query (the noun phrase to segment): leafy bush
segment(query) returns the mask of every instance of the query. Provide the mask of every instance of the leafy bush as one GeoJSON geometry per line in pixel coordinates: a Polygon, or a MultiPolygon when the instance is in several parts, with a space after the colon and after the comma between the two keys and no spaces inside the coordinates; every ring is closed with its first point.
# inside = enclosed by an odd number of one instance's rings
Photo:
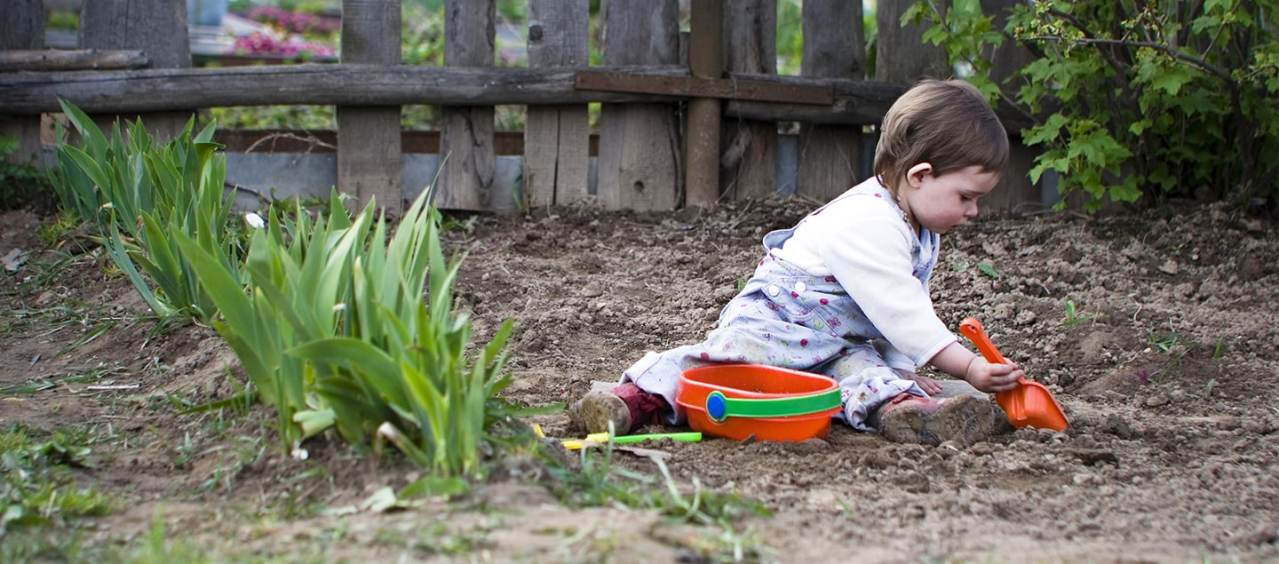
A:
{"type": "Polygon", "coordinates": [[[285,355],[285,351],[303,342],[336,334],[344,289],[340,285],[357,243],[362,243],[368,229],[367,220],[353,227],[340,202],[335,202],[313,224],[307,211],[297,204],[289,225],[287,240],[276,213],[271,213],[266,231],[258,230],[252,235],[244,276],[250,290],[247,294],[235,273],[191,238],[178,236],[178,245],[224,318],[210,323],[235,352],[262,400],[277,408],[279,433],[286,446],[301,440],[300,428],[293,423],[294,415],[307,409],[306,384],[308,369],[304,362],[285,355]]]}
{"type": "Polygon", "coordinates": [[[1279,4],[1273,0],[1210,0],[1200,3],[1164,1],[1141,3],[1053,0],[1015,5],[1001,34],[975,0],[956,0],[943,15],[933,2],[923,0],[902,16],[903,22],[928,20],[934,24],[924,39],[946,48],[953,63],[972,66],[971,80],[993,99],[1002,98],[1036,119],[1035,125],[1022,131],[1024,143],[1045,147],[1029,176],[1035,182],[1047,170],[1062,174],[1062,190],[1082,190],[1090,196],[1090,208],[1097,208],[1106,198],[1130,203],[1142,196],[1274,197],[1279,189],[1279,161],[1263,156],[1279,154],[1279,4]],[[1002,85],[989,78],[990,64],[981,53],[1011,38],[1037,57],[1002,85]]]}
{"type": "Polygon", "coordinates": [[[192,317],[209,320],[217,311],[178,248],[174,235],[181,234],[193,239],[238,278],[241,232],[230,227],[231,199],[224,193],[225,157],[217,152],[221,145],[212,142],[213,124],[193,135],[194,122],[189,122],[179,136],[165,145],[155,145],[140,120],[128,126],[127,142],[118,123],[114,125],[110,141],[87,115],[70,103],[62,101],[62,109],[81,136],[83,148],[60,142],[57,147],[58,164],[49,175],[63,209],[72,211],[82,220],[96,225],[110,256],[156,314],[164,319],[192,317]]]}
{"type": "Polygon", "coordinates": [[[452,287],[461,259],[446,265],[439,240],[440,219],[437,211],[424,205],[428,195],[424,194],[412,205],[388,247],[384,222],[379,221],[366,255],[354,257],[351,266],[350,337],[321,338],[294,349],[289,353],[317,364],[318,390],[336,414],[339,427],[348,438],[370,423],[419,465],[442,475],[469,475],[479,470],[479,449],[486,425],[486,403],[510,381],[499,376],[505,360],[504,348],[513,326],[508,319],[468,368],[464,351],[472,339],[469,316],[452,312],[452,287]],[[401,435],[400,428],[407,427],[418,440],[401,435]],[[420,290],[426,282],[429,305],[420,290]],[[396,416],[387,419],[385,405],[396,416]]]}
{"type": "Polygon", "coordinates": [[[265,228],[253,234],[245,270],[250,293],[246,295],[227,270],[193,241],[181,236],[179,242],[226,319],[213,324],[234,350],[265,400],[277,408],[280,435],[287,447],[332,425],[350,442],[365,443],[377,434],[393,442],[418,464],[444,476],[472,475],[479,471],[479,453],[490,418],[489,403],[508,381],[500,376],[512,324],[507,320],[471,364],[465,358],[472,334],[469,318],[452,312],[452,286],[461,260],[446,264],[439,240],[440,215],[427,203],[430,191],[424,191],[408,210],[391,240],[384,217],[375,221],[372,203],[352,220],[335,193],[327,210],[312,223],[306,211],[298,208],[292,220],[281,221],[271,212],[265,228]]]}

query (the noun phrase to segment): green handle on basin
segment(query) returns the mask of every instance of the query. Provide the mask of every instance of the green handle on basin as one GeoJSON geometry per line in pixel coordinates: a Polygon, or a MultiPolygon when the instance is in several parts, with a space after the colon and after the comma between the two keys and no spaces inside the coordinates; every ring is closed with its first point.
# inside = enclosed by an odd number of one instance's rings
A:
{"type": "Polygon", "coordinates": [[[758,399],[738,398],[729,398],[719,391],[714,391],[707,395],[705,407],[708,415],[714,422],[721,422],[730,417],[755,418],[778,418],[811,414],[839,407],[841,403],[839,387],[824,391],[810,394],[777,398],[758,399]]]}

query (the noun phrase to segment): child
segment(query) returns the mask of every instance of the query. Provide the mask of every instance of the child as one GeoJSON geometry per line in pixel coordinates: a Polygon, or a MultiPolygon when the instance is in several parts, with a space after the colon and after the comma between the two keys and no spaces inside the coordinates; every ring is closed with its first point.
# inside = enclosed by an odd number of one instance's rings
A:
{"type": "Polygon", "coordinates": [[[593,391],[571,406],[570,416],[591,432],[607,431],[611,422],[619,435],[660,419],[678,425],[684,415],[674,408],[677,382],[683,370],[710,363],[756,363],[826,374],[839,382],[842,400],[841,420],[862,431],[880,430],[889,440],[937,444],[948,439],[971,445],[1005,424],[1002,412],[983,394],[1012,389],[1023,372],[1014,364],[991,364],[964,348],[936,315],[927,285],[938,259],[939,235],[977,216],[977,200],[995,189],[1009,157],[1006,130],[977,90],[965,82],[927,80],[911,88],[892,105],[884,119],[874,161],[875,175],[808,215],[793,228],[771,232],[763,238],[766,254],[743,289],[721,312],[718,325],[702,343],[646,355],[623,373],[622,384],[610,391],[593,391]],[[925,364],[965,380],[977,389],[937,399],[942,384],[914,373],[925,364]]]}

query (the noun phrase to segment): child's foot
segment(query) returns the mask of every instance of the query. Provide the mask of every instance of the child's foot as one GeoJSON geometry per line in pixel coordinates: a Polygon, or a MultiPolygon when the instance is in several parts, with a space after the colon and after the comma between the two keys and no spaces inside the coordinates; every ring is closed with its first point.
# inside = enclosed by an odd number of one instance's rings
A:
{"type": "Polygon", "coordinates": [[[1004,414],[995,403],[987,399],[965,396],[935,399],[903,394],[881,408],[878,415],[878,428],[888,441],[937,445],[947,441],[954,441],[963,445],[970,445],[990,437],[1003,429],[1004,414]]]}
{"type": "Polygon", "coordinates": [[[631,428],[631,420],[629,410],[625,402],[618,396],[610,392],[595,390],[588,393],[570,406],[569,412],[570,418],[575,426],[586,429],[588,433],[610,432],[610,423],[615,434],[627,434],[631,428]]]}
{"type": "Polygon", "coordinates": [[[609,432],[611,423],[613,433],[620,435],[627,434],[641,426],[658,422],[662,413],[669,409],[666,401],[662,396],[646,392],[630,382],[613,387],[611,391],[593,390],[571,405],[569,409],[570,419],[575,426],[586,429],[590,433],[609,432]]]}

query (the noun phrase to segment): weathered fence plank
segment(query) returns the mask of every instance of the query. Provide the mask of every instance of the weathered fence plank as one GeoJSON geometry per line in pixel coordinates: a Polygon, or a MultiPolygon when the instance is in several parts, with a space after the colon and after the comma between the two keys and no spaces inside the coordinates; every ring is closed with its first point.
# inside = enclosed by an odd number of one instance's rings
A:
{"type": "MultiPolygon", "coordinates": [[[[90,112],[129,112],[167,110],[186,106],[205,107],[268,105],[358,105],[399,106],[409,104],[459,105],[528,104],[532,105],[598,102],[674,102],[680,94],[660,95],[577,90],[575,84],[577,71],[568,69],[498,69],[342,64],[302,64],[277,66],[109,71],[14,73],[0,76],[0,104],[8,114],[27,114],[58,110],[57,97],[65,97],[90,112]]],[[[685,68],[670,66],[615,68],[656,77],[688,76],[685,68]]],[[[747,77],[785,82],[777,77],[747,77]]]]}
{"type": "MultiPolygon", "coordinates": [[[[651,210],[669,210],[679,205],[680,173],[680,152],[679,131],[673,104],[631,104],[623,106],[604,104],[600,120],[600,143],[598,163],[598,194],[605,206],[614,209],[651,210]]],[[[604,24],[605,28],[604,63],[610,65],[675,64],[678,60],[678,4],[676,0],[653,0],[649,1],[612,1],[604,4],[604,24]]]]}
{"type": "MultiPolygon", "coordinates": [[[[9,5],[0,16],[0,50],[19,50],[42,49],[44,45],[44,30],[45,12],[42,0],[10,0],[9,5]]],[[[23,164],[31,164],[38,161],[40,150],[40,116],[14,116],[0,115],[0,135],[15,138],[18,143],[17,149],[7,157],[7,161],[23,164]]]]}
{"type": "MultiPolygon", "coordinates": [[[[80,47],[87,49],[114,50],[140,49],[147,55],[153,68],[186,68],[191,66],[185,2],[166,0],[85,1],[81,7],[80,28],[80,47]]],[[[115,119],[142,119],[153,137],[163,141],[179,134],[198,106],[193,104],[185,104],[178,111],[152,112],[136,115],[94,116],[100,124],[108,128],[115,119]]]]}
{"type": "MultiPolygon", "coordinates": [[[[801,72],[805,76],[829,78],[860,78],[863,73],[864,57],[861,2],[804,2],[802,10],[804,38],[802,68],[801,72]]],[[[795,193],[826,202],[856,184],[861,152],[861,127],[836,126],[808,123],[801,125],[799,144],[799,166],[795,193]]]]}
{"type": "MultiPolygon", "coordinates": [[[[401,146],[400,127],[400,109],[368,106],[337,106],[336,115],[338,128],[337,177],[339,190],[357,196],[360,208],[373,199],[390,215],[397,215],[402,211],[403,197],[400,175],[401,146]]],[[[344,63],[359,63],[393,65],[401,61],[401,12],[399,0],[342,0],[341,58],[344,63]]]]}
{"type": "MultiPolygon", "coordinates": [[[[589,151],[589,119],[588,106],[579,104],[528,107],[526,120],[524,164],[524,189],[527,203],[534,206],[564,205],[585,199],[588,195],[589,151]]],[[[589,0],[531,0],[528,39],[529,68],[586,68],[589,64],[589,0]]]]}
{"type": "MultiPolygon", "coordinates": [[[[207,107],[267,105],[363,105],[396,106],[408,104],[529,104],[675,102],[689,94],[688,84],[671,84],[669,93],[655,87],[646,93],[580,90],[575,87],[579,72],[567,69],[493,69],[341,64],[301,64],[281,66],[106,71],[10,73],[0,77],[0,104],[8,114],[27,114],[58,111],[57,97],[65,98],[92,112],[132,112],[176,109],[184,106],[207,107]]],[[[769,90],[794,93],[803,104],[763,103],[734,100],[731,88],[725,90],[727,116],[766,121],[814,121],[826,123],[877,124],[887,107],[906,89],[903,85],[846,79],[819,79],[761,74],[732,73],[723,83],[745,85],[755,83],[777,85],[769,90]],[[834,104],[812,105],[809,88],[833,89],[834,104]]],[[[667,65],[643,67],[595,67],[591,73],[624,73],[631,76],[654,77],[656,87],[671,78],[689,79],[685,68],[667,65]]],[[[1001,114],[1007,120],[1025,119],[1015,113],[1001,114]]],[[[756,89],[759,95],[774,93],[756,89]]]]}
{"type": "MultiPolygon", "coordinates": [[[[721,158],[721,192],[736,200],[770,196],[776,191],[775,172],[778,147],[778,136],[776,119],[771,122],[739,119],[726,119],[723,133],[724,141],[721,158]]],[[[749,73],[776,74],[776,41],[777,13],[776,0],[738,0],[725,12],[727,65],[729,73],[749,73]]]]}
{"type": "MultiPolygon", "coordinates": [[[[494,121],[494,108],[490,106],[469,105],[448,107],[443,109],[443,152],[446,159],[441,177],[437,200],[441,206],[453,209],[492,210],[496,202],[492,191],[496,169],[493,145],[494,121]]],[[[453,67],[491,67],[494,63],[494,55],[496,5],[494,0],[445,0],[445,65],[453,67]]]]}
{"type": "Polygon", "coordinates": [[[29,71],[109,70],[114,69],[145,68],[149,65],[149,60],[143,52],[139,50],[51,49],[0,51],[0,72],[29,71]]]}
{"type": "MultiPolygon", "coordinates": [[[[878,0],[876,12],[877,27],[875,80],[909,85],[923,78],[948,79],[953,73],[944,49],[921,41],[926,25],[910,24],[906,26],[899,24],[902,15],[916,0],[878,0]]],[[[945,2],[936,3],[944,8],[945,2]]]]}
{"type": "MultiPolygon", "coordinates": [[[[686,205],[708,207],[718,202],[720,186],[719,174],[721,123],[721,101],[710,97],[698,97],[688,100],[687,135],[685,141],[685,172],[686,205]]],[[[718,79],[723,75],[723,0],[698,0],[691,5],[691,26],[688,59],[690,72],[695,78],[718,79]]]]}

